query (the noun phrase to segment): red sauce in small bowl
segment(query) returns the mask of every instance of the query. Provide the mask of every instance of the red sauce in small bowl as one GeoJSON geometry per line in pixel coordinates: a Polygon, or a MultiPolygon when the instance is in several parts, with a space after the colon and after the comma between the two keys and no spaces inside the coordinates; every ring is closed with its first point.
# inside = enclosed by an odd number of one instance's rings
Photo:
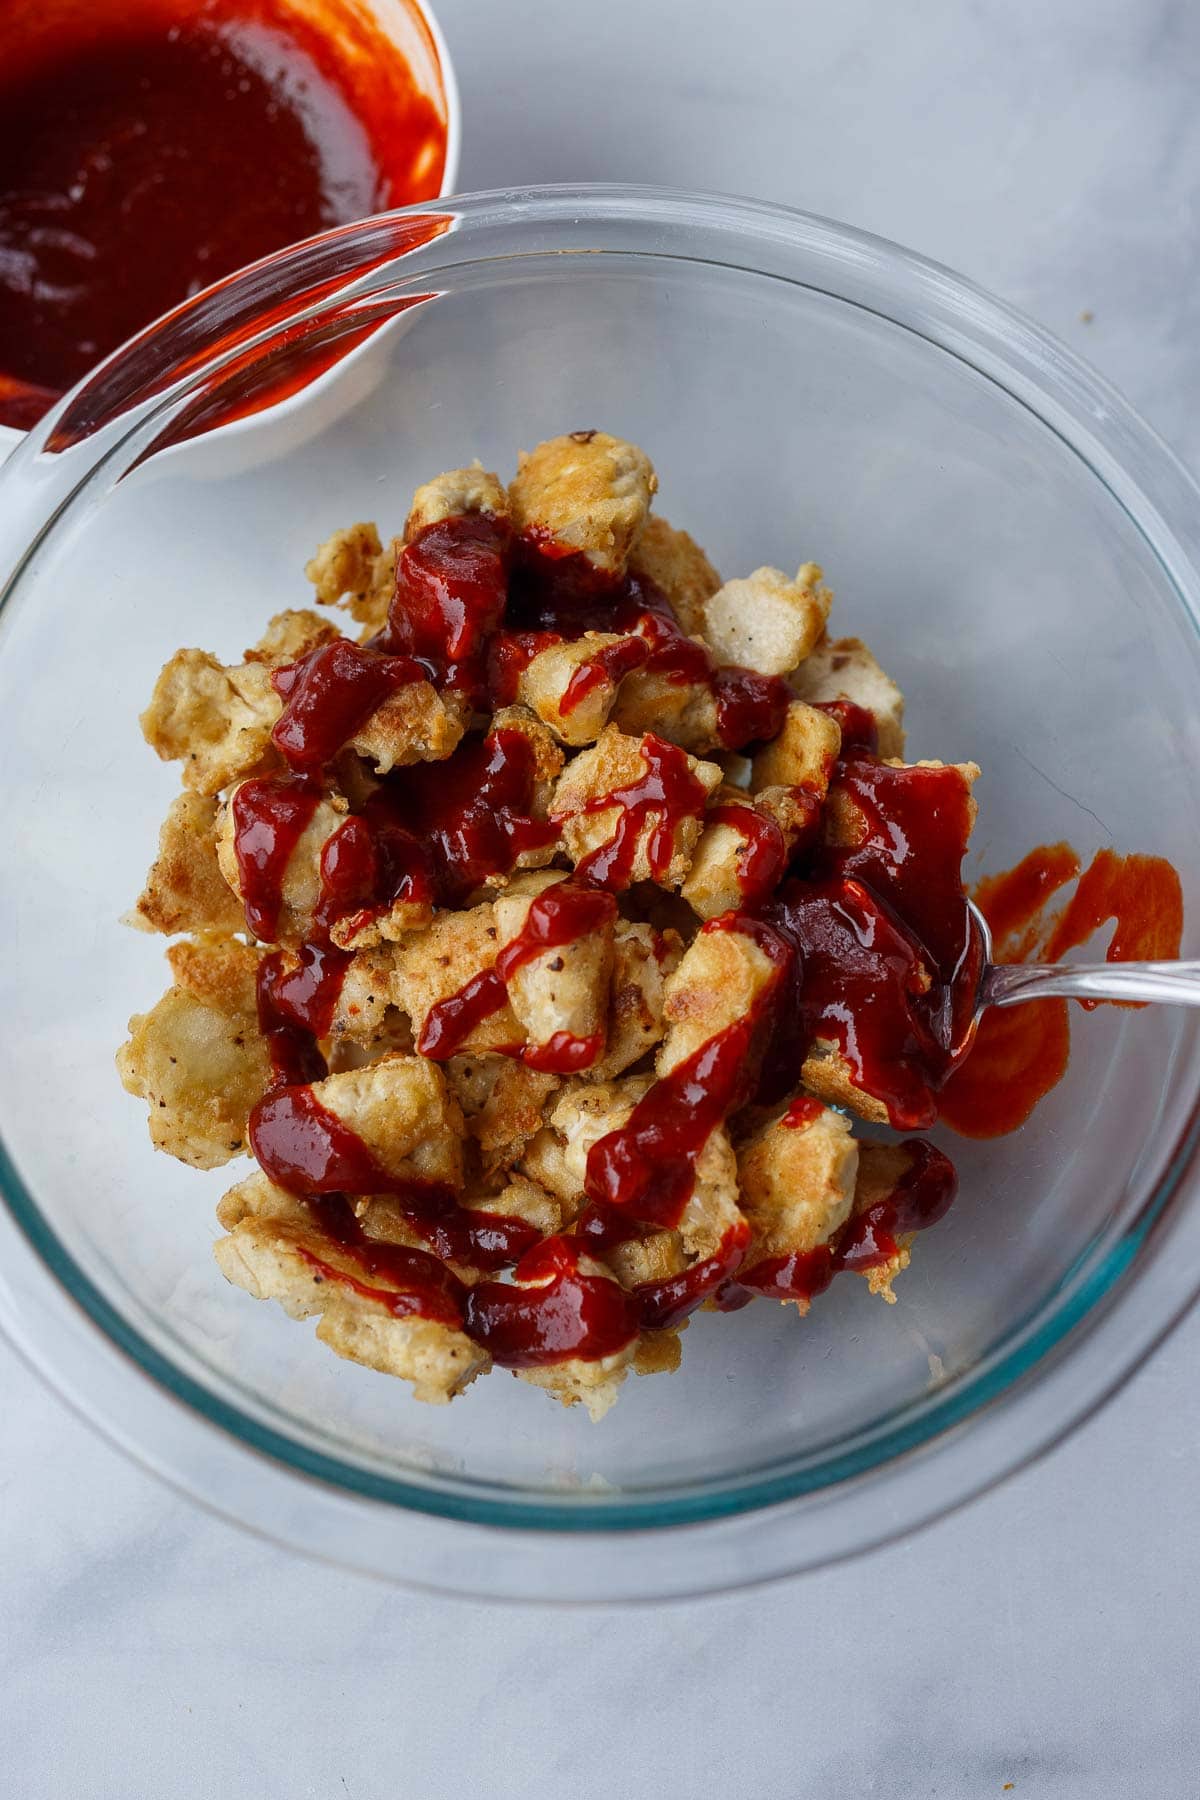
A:
{"type": "MultiPolygon", "coordinates": [[[[447,127],[443,99],[426,92],[398,46],[359,0],[8,0],[0,27],[0,422],[26,428],[103,357],[163,312],[237,268],[331,226],[438,194],[446,165],[447,127]]],[[[436,69],[436,51],[417,12],[410,23],[436,69]]]]}

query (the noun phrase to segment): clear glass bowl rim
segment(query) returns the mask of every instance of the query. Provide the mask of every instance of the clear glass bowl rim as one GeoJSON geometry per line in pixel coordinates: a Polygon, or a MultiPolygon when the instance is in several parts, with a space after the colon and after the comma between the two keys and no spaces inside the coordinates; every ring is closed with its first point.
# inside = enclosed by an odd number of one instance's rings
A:
{"type": "MultiPolygon", "coordinates": [[[[876,1495],[847,1543],[838,1530],[788,1550],[786,1529],[762,1568],[739,1575],[739,1585],[861,1549],[939,1514],[1020,1466],[1066,1434],[1125,1381],[1200,1293],[1200,1222],[1181,1194],[1200,1152],[1200,1093],[1161,1177],[1122,1231],[1080,1267],[1033,1326],[927,1400],[822,1464],[753,1472],[745,1481],[632,1494],[524,1494],[378,1475],[301,1444],[253,1419],[176,1368],[119,1315],[57,1239],[0,1143],[0,1192],[12,1224],[2,1234],[17,1256],[30,1253],[124,1360],[134,1381],[146,1378],[187,1412],[193,1428],[214,1428],[243,1455],[313,1487],[353,1503],[528,1533],[530,1547],[584,1532],[597,1543],[632,1532],[660,1537],[663,1527],[719,1525],[756,1512],[793,1513],[837,1493],[882,1488],[891,1473],[919,1458],[933,1459],[899,1515],[876,1495]],[[1005,1413],[1005,1450],[970,1467],[968,1422],[1005,1413]],[[1077,1368],[1086,1350],[1090,1371],[1046,1409],[1036,1394],[1068,1355],[1077,1368]],[[1181,1232],[1198,1254],[1181,1258],[1181,1232]]],[[[1130,517],[1162,565],[1193,627],[1200,623],[1200,492],[1183,466],[1108,384],[1054,337],[951,271],[884,240],[819,217],[763,202],[645,187],[590,185],[501,190],[428,203],[344,227],[281,252],[189,302],[182,312],[192,332],[220,324],[243,293],[284,292],[335,247],[339,255],[405,221],[434,211],[453,216],[456,230],[397,259],[371,279],[426,286],[439,270],[572,248],[593,254],[588,237],[603,229],[605,251],[707,261],[795,283],[788,261],[818,261],[831,279],[822,291],[876,311],[971,365],[1034,411],[1080,456],[1130,517]],[[694,234],[697,249],[725,245],[728,255],[690,257],[684,247],[655,249],[658,232],[694,234]],[[489,239],[499,230],[518,241],[498,250],[489,239]]],[[[170,321],[162,321],[103,364],[106,373],[153,374],[156,393],[116,426],[103,420],[92,451],[76,470],[75,493],[104,462],[213,378],[221,358],[173,371],[161,340],[170,321]]],[[[107,1433],[154,1467],[162,1461],[156,1449],[90,1404],[85,1370],[57,1367],[51,1333],[31,1316],[4,1321],[27,1358],[107,1433]]],[[[15,452],[0,481],[16,485],[75,396],[69,394],[15,452]]],[[[254,1525],[246,1509],[231,1509],[196,1473],[167,1466],[160,1471],[218,1510],[254,1525]]],[[[30,550],[63,510],[60,503],[28,534],[14,582],[30,550]]],[[[282,1535],[319,1554],[339,1554],[295,1529],[282,1535]]],[[[697,1588],[727,1585],[701,1574],[697,1588]]]]}

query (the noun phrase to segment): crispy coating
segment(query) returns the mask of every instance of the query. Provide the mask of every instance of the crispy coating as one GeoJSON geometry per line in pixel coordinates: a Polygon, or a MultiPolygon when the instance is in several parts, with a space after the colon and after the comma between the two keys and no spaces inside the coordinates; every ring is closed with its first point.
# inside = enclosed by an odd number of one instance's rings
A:
{"type": "MultiPolygon", "coordinates": [[[[745,820],[730,818],[716,819],[709,816],[701,833],[681,895],[702,920],[710,920],[742,906],[747,893],[746,876],[757,843],[752,817],[745,820]]],[[[785,841],[794,840],[805,815],[794,800],[789,799],[790,789],[768,789],[766,803],[735,789],[722,788],[714,797],[714,804],[735,804],[752,815],[758,813],[780,825],[785,841]]]]}
{"type": "Polygon", "coordinates": [[[630,1239],[607,1250],[603,1259],[624,1287],[631,1288],[647,1282],[667,1279],[680,1273],[687,1267],[688,1259],[681,1234],[677,1229],[663,1229],[630,1239]]]}
{"type": "Polygon", "coordinates": [[[650,580],[665,594],[679,623],[688,635],[701,635],[705,627],[704,610],[706,602],[721,588],[721,578],[703,550],[685,531],[672,527],[664,518],[649,516],[635,540],[629,555],[629,572],[650,580]]]}
{"type": "Polygon", "coordinates": [[[569,747],[595,742],[605,725],[623,682],[604,672],[604,664],[598,664],[599,675],[578,703],[568,707],[564,705],[569,688],[580,669],[595,660],[600,653],[622,642],[620,633],[587,632],[577,640],[554,644],[539,652],[518,677],[518,700],[530,709],[569,747]]]}
{"type": "Polygon", "coordinates": [[[889,758],[903,756],[905,744],[903,695],[897,685],[889,678],[861,639],[850,637],[834,640],[824,638],[790,677],[790,684],[798,697],[811,703],[846,699],[868,710],[877,722],[879,755],[889,758]]]}
{"type": "Polygon", "coordinates": [[[164,665],[140,722],[147,743],[163,761],[181,761],[183,786],[194,792],[210,797],[231,783],[279,765],[280,759],[271,741],[270,732],[283,707],[271,684],[269,667],[260,661],[225,668],[210,653],[195,649],[181,649],[164,665]]]}
{"type": "Polygon", "coordinates": [[[611,721],[628,735],[639,736],[648,731],[696,755],[704,756],[720,747],[720,739],[717,703],[709,682],[678,682],[659,672],[640,669],[630,673],[620,685],[611,710],[611,721]]]}
{"type": "Polygon", "coordinates": [[[677,932],[669,929],[661,933],[648,923],[619,920],[615,926],[605,1054],[586,1072],[590,1080],[611,1081],[630,1068],[658,1044],[665,1033],[665,982],[678,964],[684,948],[677,932]]]}
{"type": "MultiPolygon", "coordinates": [[[[911,1167],[912,1158],[907,1146],[877,1143],[865,1143],[860,1146],[859,1164],[853,1202],[853,1215],[858,1216],[889,1196],[911,1167]]],[[[889,1304],[895,1304],[896,1297],[892,1290],[892,1282],[911,1262],[911,1245],[916,1234],[909,1233],[899,1237],[896,1254],[880,1264],[862,1271],[871,1292],[881,1297],[889,1304]]]]}
{"type": "MultiPolygon", "coordinates": [[[[583,1404],[593,1422],[598,1422],[610,1409],[617,1399],[620,1387],[635,1358],[637,1343],[636,1339],[621,1350],[607,1357],[590,1360],[573,1358],[539,1367],[515,1370],[518,1377],[548,1392],[565,1406],[583,1404]]],[[[582,1254],[579,1259],[580,1274],[616,1281],[611,1271],[604,1264],[582,1254]]],[[[515,1286],[531,1289],[548,1284],[548,1280],[514,1282],[515,1286]]]]}
{"type": "Polygon", "coordinates": [[[558,1075],[532,1069],[509,1057],[473,1054],[453,1057],[445,1065],[446,1077],[462,1108],[468,1131],[478,1146],[480,1164],[485,1178],[516,1164],[530,1141],[541,1131],[546,1104],[559,1085],[558,1075]]]}
{"type": "Polygon", "coordinates": [[[386,1279],[364,1276],[351,1255],[318,1227],[307,1207],[257,1172],[224,1196],[217,1215],[228,1234],[214,1245],[214,1255],[225,1278],[259,1299],[274,1299],[296,1319],[319,1313],[318,1336],[338,1355],[411,1382],[417,1400],[445,1404],[491,1366],[489,1355],[458,1328],[416,1315],[397,1318],[383,1301],[371,1298],[371,1291],[389,1292],[386,1279]],[[364,1294],[348,1284],[356,1279],[369,1290],[364,1294]],[[338,1271],[349,1277],[345,1284],[336,1279],[338,1271]]]}
{"type": "Polygon", "coordinates": [[[751,784],[755,791],[766,787],[799,786],[819,797],[826,793],[832,769],[841,748],[841,731],[835,719],[798,699],[789,703],[782,728],[777,737],[759,750],[752,760],[751,784]]]}
{"type": "Polygon", "coordinates": [[[666,1075],[730,1025],[760,1012],[779,982],[779,968],[749,932],[737,928],[702,930],[685,952],[677,968],[666,982],[664,1010],[668,1028],[655,1060],[659,1075],[666,1075]]]}
{"type": "Polygon", "coordinates": [[[822,570],[814,563],[801,565],[793,581],[777,568],[761,567],[746,578],[728,581],[704,605],[704,635],[719,662],[747,667],[769,676],[786,675],[807,657],[822,637],[833,597],[822,582],[822,570]]]}
{"type": "Polygon", "coordinates": [[[446,760],[458,746],[469,723],[469,709],[457,693],[440,693],[429,681],[416,681],[401,687],[388,696],[349,740],[349,747],[372,764],[379,775],[414,763],[446,760]]]}
{"type": "Polygon", "coordinates": [[[396,946],[388,944],[361,950],[354,955],[345,971],[335,1005],[330,1033],[335,1041],[344,1038],[369,1043],[389,1028],[395,1016],[404,1017],[392,999],[392,986],[397,958],[396,946]]]}
{"type": "MultiPolygon", "coordinates": [[[[564,753],[550,729],[524,705],[512,705],[498,710],[493,714],[490,731],[518,732],[525,738],[533,753],[534,789],[530,809],[532,817],[543,823],[549,819],[557,780],[564,766],[564,753]]],[[[518,855],[515,866],[517,870],[540,869],[551,862],[559,852],[559,842],[553,839],[547,846],[523,851],[518,855]]],[[[486,878],[486,886],[504,886],[510,877],[502,874],[486,878]]]]}
{"type": "Polygon", "coordinates": [[[508,489],[512,520],[518,531],[547,536],[566,548],[581,551],[596,568],[617,575],[624,571],[631,546],[645,521],[658,481],[650,461],[638,447],[599,431],[587,430],[550,439],[518,457],[518,472],[508,489]]]}
{"type": "Polygon", "coordinates": [[[256,953],[237,940],[213,936],[181,941],[168,952],[175,983],[149,1012],[130,1019],[130,1038],[117,1054],[118,1072],[127,1091],[149,1102],[149,1133],[155,1147],[196,1168],[216,1168],[245,1151],[248,1114],[265,1091],[271,1072],[268,1049],[259,1032],[255,1004],[256,953]]]}
{"type": "MultiPolygon", "coordinates": [[[[546,1045],[560,1032],[578,1039],[600,1039],[602,1055],[607,1023],[613,959],[614,932],[611,921],[562,946],[553,947],[529,959],[513,972],[507,982],[508,999],[529,1045],[546,1045]]],[[[520,935],[536,896],[567,879],[560,871],[545,871],[519,876],[495,899],[495,919],[502,948],[520,935]]]]}
{"type": "Polygon", "coordinates": [[[803,1085],[824,1102],[847,1108],[868,1122],[884,1125],[890,1121],[885,1102],[869,1094],[857,1085],[852,1066],[838,1045],[833,1040],[814,1038],[800,1070],[803,1085]]]}
{"type": "Polygon", "coordinates": [[[416,489],[404,530],[404,541],[409,543],[430,525],[452,518],[475,513],[488,514],[502,519],[508,517],[509,507],[507,493],[498,476],[484,469],[477,459],[472,465],[440,474],[416,489]]]}
{"type": "MultiPolygon", "coordinates": [[[[738,1148],[737,1159],[742,1208],[751,1226],[752,1238],[745,1256],[745,1268],[768,1258],[806,1252],[827,1241],[851,1214],[860,1153],[845,1117],[825,1107],[814,1119],[795,1126],[786,1123],[787,1112],[766,1122],[738,1148]]],[[[808,1308],[808,1301],[796,1301],[802,1315],[808,1308]]]]}
{"type": "Polygon", "coordinates": [[[217,859],[217,834],[218,804],[215,799],[184,791],[174,799],[159,833],[158,854],[128,922],[142,929],[171,935],[186,931],[238,932],[245,927],[241,904],[226,883],[217,859]]]}
{"type": "Polygon", "coordinates": [[[344,604],[352,617],[364,627],[364,637],[381,630],[386,620],[395,584],[395,562],[400,540],[395,539],[384,549],[375,523],[361,522],[335,531],[318,549],[305,568],[305,575],[314,586],[319,605],[344,604]]]}
{"type": "Polygon", "coordinates": [[[289,609],[274,615],[257,643],[246,650],[244,658],[245,662],[262,662],[273,668],[292,664],[322,645],[334,641],[341,635],[336,625],[310,609],[289,609]]]}
{"type": "MultiPolygon", "coordinates": [[[[426,930],[408,938],[398,949],[391,980],[392,999],[411,1017],[418,1044],[432,1007],[458,994],[474,977],[493,967],[500,945],[494,902],[484,902],[463,912],[440,912],[426,930]]],[[[510,1004],[506,1004],[473,1025],[456,1049],[476,1052],[524,1043],[526,1035],[510,1004]]]]}
{"type": "Polygon", "coordinates": [[[436,1183],[460,1190],[464,1179],[463,1142],[465,1131],[461,1110],[439,1066],[418,1055],[393,1053],[366,1067],[329,1076],[311,1085],[318,1101],[355,1132],[384,1170],[394,1179],[436,1183]]]}
{"type": "MultiPolygon", "coordinates": [[[[561,821],[566,852],[576,865],[592,851],[610,842],[619,825],[622,811],[620,804],[590,812],[585,810],[590,803],[645,780],[649,767],[643,750],[650,738],[632,739],[610,724],[595,745],[581,751],[567,766],[555,789],[550,816],[561,821]]],[[[672,855],[664,873],[656,875],[649,861],[649,844],[661,820],[661,813],[650,813],[639,828],[630,878],[632,882],[658,880],[666,887],[678,887],[686,876],[701,827],[704,802],[699,802],[696,811],[672,817],[672,855]]],[[[708,795],[719,786],[723,775],[718,765],[687,756],[688,769],[708,795]]]]}
{"type": "MultiPolygon", "coordinates": [[[[286,865],[280,885],[281,901],[275,941],[282,944],[298,944],[313,935],[316,910],[321,898],[320,862],[324,846],[342,824],[348,811],[344,797],[330,792],[322,797],[296,843],[286,865]]],[[[221,871],[231,890],[241,898],[240,874],[235,846],[235,828],[233,807],[230,803],[223,810],[218,829],[217,855],[221,871]]]]}

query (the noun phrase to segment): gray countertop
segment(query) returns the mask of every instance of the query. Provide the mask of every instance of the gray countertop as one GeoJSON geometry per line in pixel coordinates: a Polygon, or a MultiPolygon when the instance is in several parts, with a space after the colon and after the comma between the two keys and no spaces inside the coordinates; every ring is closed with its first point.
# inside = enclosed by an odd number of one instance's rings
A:
{"type": "MultiPolygon", "coordinates": [[[[209,1518],[102,1444],[0,1346],[5,1423],[0,1475],[0,1698],[5,1794],[16,1800],[425,1799],[754,1793],[764,1800],[929,1800],[1012,1794],[1015,1800],[1192,1800],[1200,1791],[1194,1628],[1200,1587],[1200,1315],[1193,1315],[1112,1405],[1038,1465],[940,1525],[851,1564],[747,1596],[650,1611],[554,1613],[421,1599],[305,1562],[209,1518]]],[[[946,0],[895,8],[877,0],[610,1],[442,0],[440,12],[459,72],[466,116],[463,187],[574,179],[646,180],[756,194],[847,219],[951,264],[1035,315],[1099,365],[1194,467],[1200,465],[1200,334],[1194,322],[1200,260],[1200,11],[1181,0],[946,0]]]]}

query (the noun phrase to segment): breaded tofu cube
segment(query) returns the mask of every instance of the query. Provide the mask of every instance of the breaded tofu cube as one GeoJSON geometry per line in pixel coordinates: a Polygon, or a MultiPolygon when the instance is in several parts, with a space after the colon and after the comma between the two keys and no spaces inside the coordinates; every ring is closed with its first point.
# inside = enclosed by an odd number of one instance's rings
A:
{"type": "Polygon", "coordinates": [[[117,1068],[126,1091],[149,1102],[149,1133],[155,1147],[196,1168],[212,1169],[245,1152],[248,1116],[272,1078],[268,1046],[258,1030],[255,991],[258,957],[250,947],[234,939],[203,936],[173,944],[167,952],[175,983],[148,1013],[130,1018],[130,1037],[117,1054],[117,1068]]]}
{"type": "Polygon", "coordinates": [[[461,1190],[464,1178],[463,1142],[465,1131],[461,1110],[439,1066],[418,1055],[391,1054],[370,1066],[329,1076],[311,1085],[316,1099],[356,1134],[382,1169],[395,1181],[416,1181],[461,1190]]]}
{"type": "Polygon", "coordinates": [[[905,744],[903,695],[861,639],[851,637],[835,640],[823,639],[788,679],[798,697],[812,704],[846,699],[873,715],[877,725],[879,754],[886,758],[903,756],[905,744]]]}
{"type": "MultiPolygon", "coordinates": [[[[761,1261],[807,1252],[826,1242],[851,1214],[859,1161],[859,1148],[852,1137],[849,1122],[839,1113],[814,1104],[814,1109],[789,1108],[761,1126],[738,1149],[737,1160],[742,1209],[751,1227],[751,1239],[742,1264],[748,1270],[761,1261]]],[[[802,1315],[808,1310],[808,1300],[795,1301],[802,1315]]]]}
{"type": "MultiPolygon", "coordinates": [[[[565,944],[551,947],[525,961],[508,976],[507,987],[509,1002],[529,1045],[545,1046],[561,1033],[578,1040],[596,1040],[602,1055],[607,1022],[614,939],[612,918],[565,944]]],[[[568,878],[560,872],[545,871],[517,876],[493,903],[501,947],[506,947],[521,935],[536,899],[568,878]]]]}
{"type": "Polygon", "coordinates": [[[441,692],[431,683],[423,680],[406,684],[391,693],[350,738],[348,747],[372,764],[378,775],[419,762],[435,762],[447,759],[459,745],[471,717],[465,701],[453,691],[441,692]]]}
{"type": "MultiPolygon", "coordinates": [[[[572,1358],[535,1367],[521,1368],[513,1371],[519,1378],[546,1391],[566,1406],[583,1404],[592,1422],[598,1422],[614,1404],[626,1375],[634,1361],[638,1340],[635,1336],[625,1347],[609,1356],[594,1359],[572,1358]]],[[[618,1283],[606,1265],[585,1254],[579,1254],[577,1267],[581,1275],[618,1283]]],[[[549,1284],[553,1276],[514,1281],[514,1286],[532,1290],[549,1284]]]]}
{"type": "Polygon", "coordinates": [[[564,744],[578,746],[594,742],[603,730],[627,673],[621,659],[642,660],[649,651],[642,637],[590,631],[574,641],[553,644],[538,653],[518,677],[517,699],[536,713],[564,744]]]}
{"type": "Polygon", "coordinates": [[[440,474],[416,489],[404,530],[404,541],[409,544],[428,527],[450,518],[482,513],[502,519],[507,518],[509,510],[508,495],[497,474],[486,471],[477,459],[472,465],[440,474]]]}
{"type": "MultiPolygon", "coordinates": [[[[724,788],[717,793],[693,855],[691,867],[680,893],[701,919],[708,920],[763,899],[783,872],[789,842],[773,814],[779,807],[769,810],[741,791],[724,788]],[[765,877],[770,879],[761,892],[756,884],[765,877]],[[759,863],[766,864],[761,876],[759,863]]],[[[786,790],[770,790],[773,796],[786,790]]]]}
{"type": "MultiPolygon", "coordinates": [[[[859,1161],[853,1201],[853,1215],[859,1216],[890,1196],[912,1167],[913,1155],[906,1144],[863,1143],[860,1147],[859,1161]]],[[[912,1243],[916,1233],[909,1232],[898,1239],[896,1254],[882,1263],[858,1272],[867,1280],[870,1291],[891,1304],[896,1303],[891,1282],[910,1265],[912,1243]]]]}
{"type": "Polygon", "coordinates": [[[145,887],[127,921],[140,929],[172,935],[186,931],[215,931],[233,934],[245,929],[242,906],[225,881],[217,859],[218,802],[214,798],[184,791],[173,801],[159,833],[158,855],[148,874],[145,887]]]}
{"type": "Polygon", "coordinates": [[[657,1072],[663,1077],[701,1049],[705,1044],[738,1021],[764,1015],[782,978],[782,970],[750,929],[720,928],[710,922],[699,932],[666,982],[664,1010],[668,1028],[656,1059],[657,1072]]]}
{"type": "Polygon", "coordinates": [[[682,629],[690,636],[702,635],[705,628],[704,606],[721,586],[721,578],[703,550],[685,531],[672,527],[664,518],[649,516],[631,547],[628,565],[630,573],[649,580],[665,595],[682,629]]]}
{"type": "Polygon", "coordinates": [[[824,797],[841,745],[841,731],[835,719],[802,701],[791,701],[788,706],[783,725],[776,738],[762,747],[752,759],[751,787],[756,791],[768,787],[801,787],[818,797],[824,797]]]}
{"type": "Polygon", "coordinates": [[[532,452],[519,454],[518,472],[508,489],[513,525],[519,532],[546,536],[565,548],[580,551],[599,570],[617,577],[624,572],[630,549],[645,521],[658,481],[649,459],[636,446],[597,430],[581,430],[541,442],[532,452]]]}
{"type": "Polygon", "coordinates": [[[610,724],[595,745],[580,751],[566,767],[555,788],[550,817],[561,822],[566,852],[578,869],[609,886],[626,886],[639,881],[656,881],[666,887],[678,887],[686,876],[701,827],[706,801],[723,780],[717,764],[703,761],[649,734],[640,739],[629,737],[610,724]],[[613,857],[613,871],[606,877],[594,872],[597,855],[627,833],[634,839],[625,858],[613,857]],[[662,805],[654,805],[655,768],[669,770],[672,791],[662,805]]]}
{"type": "Polygon", "coordinates": [[[765,676],[786,675],[808,656],[822,636],[833,598],[822,582],[822,570],[814,563],[801,565],[793,581],[776,568],[761,567],[745,578],[728,581],[704,604],[704,635],[719,663],[750,668],[765,676]]]}
{"type": "MultiPolygon", "coordinates": [[[[419,1046],[424,1043],[432,1009],[460,994],[478,976],[493,969],[500,943],[493,902],[485,902],[461,912],[439,912],[427,929],[410,937],[398,948],[390,987],[393,1001],[410,1016],[419,1046]]],[[[508,1000],[477,1021],[454,1044],[454,1051],[480,1051],[523,1044],[526,1035],[508,1000]]]]}
{"type": "Polygon", "coordinates": [[[889,1112],[885,1102],[868,1093],[858,1085],[853,1067],[837,1043],[832,1040],[818,1037],[811,1043],[800,1070],[801,1078],[806,1088],[826,1102],[847,1108],[866,1121],[877,1124],[889,1124],[889,1112]]]}
{"type": "Polygon", "coordinates": [[[344,1038],[368,1043],[389,1028],[394,1016],[403,1017],[392,998],[392,983],[397,957],[396,946],[389,944],[361,950],[355,953],[346,967],[335,1003],[330,1030],[334,1041],[344,1038]]]}
{"type": "MultiPolygon", "coordinates": [[[[853,847],[861,842],[868,828],[868,824],[855,800],[852,788],[842,782],[834,781],[828,789],[822,834],[825,842],[834,847],[853,847]]],[[[954,770],[959,775],[966,790],[967,820],[967,834],[973,829],[979,808],[971,791],[980,774],[979,766],[973,762],[949,765],[933,760],[922,760],[912,764],[905,764],[895,759],[888,759],[888,766],[900,770],[954,770]]]]}
{"type": "Polygon", "coordinates": [[[467,1054],[450,1058],[444,1065],[446,1076],[462,1108],[468,1132],[478,1146],[480,1163],[485,1178],[516,1163],[528,1143],[541,1131],[546,1105],[561,1083],[558,1075],[533,1069],[506,1056],[467,1054]]]}
{"type": "Polygon", "coordinates": [[[680,1231],[673,1229],[649,1230],[644,1236],[631,1238],[606,1250],[603,1259],[624,1287],[631,1288],[650,1282],[668,1279],[684,1271],[689,1261],[680,1231]]]}
{"type": "Polygon", "coordinates": [[[342,1357],[409,1381],[418,1401],[445,1404],[491,1366],[491,1357],[454,1324],[417,1313],[397,1314],[386,1297],[403,1292],[394,1275],[365,1273],[353,1251],[321,1230],[310,1209],[257,1172],[224,1196],[217,1215],[228,1234],[214,1245],[214,1254],[225,1278],[259,1299],[274,1299],[295,1318],[321,1314],[317,1336],[342,1357]]]}
{"type": "Polygon", "coordinates": [[[374,522],[361,522],[335,531],[318,549],[305,568],[305,575],[315,588],[317,603],[327,605],[344,604],[352,617],[364,627],[364,636],[372,635],[384,626],[394,590],[396,558],[400,540],[393,540],[385,550],[374,522]]]}
{"type": "Polygon", "coordinates": [[[271,732],[283,705],[271,684],[269,667],[260,661],[225,668],[209,653],[196,649],[181,649],[168,661],[158,677],[149,704],[139,719],[144,738],[162,761],[181,761],[183,785],[191,791],[210,797],[237,780],[278,767],[281,760],[271,741],[271,732]]]}
{"type": "MultiPolygon", "coordinates": [[[[534,783],[529,815],[542,823],[549,819],[557,781],[564,767],[564,752],[547,725],[525,706],[515,704],[494,711],[488,733],[489,737],[501,732],[514,732],[523,736],[532,751],[534,783]]],[[[561,846],[553,839],[548,845],[520,852],[514,868],[521,870],[541,868],[552,861],[561,846]]],[[[485,886],[502,886],[509,880],[506,874],[486,878],[485,886]]]]}
{"type": "Polygon", "coordinates": [[[664,672],[640,668],[625,676],[612,705],[611,721],[628,735],[637,736],[649,732],[696,755],[704,755],[721,747],[717,702],[710,681],[675,681],[664,672]]]}
{"type": "Polygon", "coordinates": [[[320,646],[335,641],[341,634],[333,623],[310,609],[289,609],[272,616],[266,630],[256,644],[247,649],[244,655],[245,662],[263,662],[273,669],[293,664],[320,646]]]}
{"type": "Polygon", "coordinates": [[[619,920],[615,926],[605,1054],[586,1072],[590,1080],[611,1081],[631,1067],[660,1042],[666,1030],[664,1007],[666,979],[678,965],[683,951],[682,941],[675,930],[660,932],[648,923],[619,920]]]}
{"type": "MultiPolygon", "coordinates": [[[[314,933],[316,911],[321,899],[321,856],[326,845],[343,824],[349,811],[343,797],[331,791],[321,797],[292,850],[280,881],[281,900],[274,942],[291,945],[309,939],[314,933]]],[[[219,820],[217,850],[219,868],[233,893],[243,899],[236,846],[236,788],[219,820]]]]}
{"type": "Polygon", "coordinates": [[[565,1141],[557,1131],[547,1124],[532,1136],[523,1147],[517,1165],[520,1171],[554,1196],[563,1208],[563,1224],[571,1222],[583,1207],[585,1199],[581,1183],[576,1177],[565,1141]]]}

